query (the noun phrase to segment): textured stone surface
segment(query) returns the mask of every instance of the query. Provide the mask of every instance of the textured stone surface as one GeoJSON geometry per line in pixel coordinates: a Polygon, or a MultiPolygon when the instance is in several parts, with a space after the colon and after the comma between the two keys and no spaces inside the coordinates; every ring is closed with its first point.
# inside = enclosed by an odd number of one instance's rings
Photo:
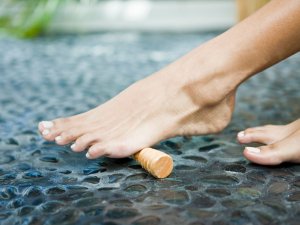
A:
{"type": "Polygon", "coordinates": [[[155,179],[148,174],[132,159],[105,159],[87,160],[84,153],[73,153],[68,146],[61,147],[41,139],[36,130],[37,123],[41,120],[70,115],[90,109],[105,101],[133,82],[157,70],[215,34],[187,34],[177,35],[120,33],[108,33],[97,35],[52,37],[33,40],[18,40],[7,38],[0,39],[0,153],[0,224],[156,224],[296,224],[300,219],[300,165],[286,164],[275,167],[265,167],[252,164],[243,158],[242,151],[244,147],[236,143],[235,136],[238,131],[247,127],[270,123],[279,124],[286,123],[299,117],[300,107],[299,103],[300,57],[297,55],[251,79],[239,89],[234,119],[228,128],[218,135],[211,135],[189,138],[175,138],[159,143],[155,147],[172,155],[175,163],[175,169],[169,178],[162,180],[155,179]]]}

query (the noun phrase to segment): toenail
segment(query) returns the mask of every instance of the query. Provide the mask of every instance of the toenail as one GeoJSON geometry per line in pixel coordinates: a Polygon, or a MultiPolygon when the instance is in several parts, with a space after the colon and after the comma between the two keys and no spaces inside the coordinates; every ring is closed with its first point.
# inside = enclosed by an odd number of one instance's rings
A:
{"type": "Polygon", "coordinates": [[[44,136],[49,134],[50,132],[50,131],[46,129],[46,131],[45,129],[42,133],[44,136]]]}
{"type": "Polygon", "coordinates": [[[237,136],[240,137],[240,138],[245,136],[245,132],[244,131],[240,131],[242,132],[239,132],[237,136]]]}
{"type": "Polygon", "coordinates": [[[250,153],[260,153],[260,149],[259,148],[249,147],[244,148],[250,153]]]}
{"type": "Polygon", "coordinates": [[[43,121],[41,122],[44,128],[49,128],[53,127],[54,123],[50,121],[43,121]]]}
{"type": "Polygon", "coordinates": [[[86,156],[86,158],[90,159],[91,158],[89,153],[87,151],[86,156]]]}
{"type": "Polygon", "coordinates": [[[55,139],[56,142],[60,141],[61,139],[62,141],[62,137],[61,136],[57,136],[55,139]]]}
{"type": "Polygon", "coordinates": [[[75,143],[70,146],[70,147],[73,151],[75,149],[76,145],[75,143]]]}

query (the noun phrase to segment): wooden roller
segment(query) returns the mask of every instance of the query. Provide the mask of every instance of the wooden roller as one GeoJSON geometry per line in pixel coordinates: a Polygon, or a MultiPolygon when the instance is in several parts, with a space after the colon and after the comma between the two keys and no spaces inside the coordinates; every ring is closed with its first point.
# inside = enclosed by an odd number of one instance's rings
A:
{"type": "Polygon", "coordinates": [[[172,157],[165,153],[152,148],[145,148],[133,155],[135,161],[139,162],[142,167],[155,177],[158,178],[165,178],[171,174],[173,167],[173,161],[172,157]]]}

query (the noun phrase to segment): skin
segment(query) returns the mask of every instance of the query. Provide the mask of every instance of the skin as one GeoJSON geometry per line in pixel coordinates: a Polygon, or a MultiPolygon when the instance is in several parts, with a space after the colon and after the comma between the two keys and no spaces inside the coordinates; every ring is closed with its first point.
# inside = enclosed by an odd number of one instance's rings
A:
{"type": "MultiPolygon", "coordinates": [[[[273,0],[257,12],[219,36],[203,44],[161,70],[146,78],[135,83],[107,102],[87,112],[67,118],[60,118],[50,121],[39,123],[39,130],[46,140],[53,141],[60,145],[74,143],[71,147],[73,151],[78,152],[88,150],[87,157],[91,159],[103,156],[119,158],[131,155],[143,148],[148,147],[162,140],[179,135],[198,135],[219,132],[227,126],[231,119],[235,102],[235,93],[240,84],[257,73],[300,51],[300,1],[290,0],[273,0]]],[[[287,161],[300,162],[300,149],[297,145],[300,135],[300,125],[298,121],[296,125],[284,125],[284,135],[277,126],[247,129],[243,135],[239,135],[238,140],[242,143],[260,142],[266,144],[257,150],[246,148],[244,154],[250,160],[259,164],[272,165],[287,161]]]]}

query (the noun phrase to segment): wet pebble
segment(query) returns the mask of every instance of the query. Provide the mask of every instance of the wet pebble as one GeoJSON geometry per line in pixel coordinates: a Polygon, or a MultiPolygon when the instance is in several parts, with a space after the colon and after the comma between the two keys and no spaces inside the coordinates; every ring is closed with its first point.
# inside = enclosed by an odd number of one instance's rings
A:
{"type": "Polygon", "coordinates": [[[144,216],[146,217],[142,217],[132,222],[132,225],[156,225],[160,224],[161,220],[159,217],[155,216],[144,216]]]}
{"type": "Polygon", "coordinates": [[[172,204],[180,205],[185,204],[189,201],[189,196],[186,191],[182,191],[168,190],[161,190],[159,193],[160,198],[166,202],[172,204]]]}
{"type": "Polygon", "coordinates": [[[23,194],[24,196],[29,197],[36,197],[42,195],[42,188],[37,186],[30,186],[29,188],[25,189],[24,193],[23,194]]]}
{"type": "Polygon", "coordinates": [[[99,177],[93,176],[91,177],[87,177],[83,179],[83,182],[92,183],[90,184],[95,184],[99,183],[100,179],[99,177]]]}
{"type": "Polygon", "coordinates": [[[246,172],[246,168],[244,166],[237,164],[233,164],[225,166],[225,171],[240,173],[244,173],[246,172]]]}
{"type": "Polygon", "coordinates": [[[65,188],[61,187],[50,187],[52,188],[48,188],[46,191],[46,194],[51,195],[53,195],[62,194],[66,192],[65,188]]]}
{"type": "Polygon", "coordinates": [[[300,201],[300,191],[297,191],[290,193],[287,198],[288,201],[300,201]]]}
{"type": "Polygon", "coordinates": [[[86,175],[88,175],[100,172],[105,172],[107,169],[103,167],[88,167],[87,169],[86,167],[83,171],[83,174],[86,175]]]}
{"type": "Polygon", "coordinates": [[[268,192],[274,194],[280,194],[285,192],[288,188],[288,184],[285,182],[271,182],[273,183],[269,184],[268,192]]]}
{"type": "Polygon", "coordinates": [[[138,184],[133,184],[135,185],[131,185],[125,188],[124,191],[127,192],[131,193],[136,194],[144,193],[147,189],[144,185],[138,184]]]}
{"type": "Polygon", "coordinates": [[[210,150],[219,148],[221,146],[218,144],[209,144],[211,145],[202,146],[197,149],[201,152],[206,151],[210,151],[210,150]]]}
{"type": "Polygon", "coordinates": [[[207,159],[203,157],[199,156],[185,156],[182,158],[191,160],[202,163],[206,163],[207,161],[207,159]]]}
{"type": "Polygon", "coordinates": [[[82,198],[74,202],[74,205],[78,207],[83,207],[90,206],[94,205],[101,204],[102,200],[102,199],[97,198],[93,197],[89,197],[87,198],[82,198]]]}
{"type": "Polygon", "coordinates": [[[206,194],[207,193],[212,196],[220,198],[225,197],[231,195],[230,191],[226,189],[218,188],[210,188],[206,190],[206,194]]]}
{"type": "Polygon", "coordinates": [[[207,196],[201,195],[196,195],[198,196],[194,196],[192,202],[193,205],[198,208],[210,208],[215,205],[216,201],[211,198],[207,196]]]}
{"type": "Polygon", "coordinates": [[[120,199],[116,200],[110,201],[111,204],[117,207],[131,207],[133,205],[132,201],[131,201],[127,199],[120,199]]]}
{"type": "Polygon", "coordinates": [[[23,176],[23,178],[28,179],[36,178],[40,178],[43,177],[42,173],[38,171],[34,170],[33,170],[26,172],[23,176]]]}
{"type": "Polygon", "coordinates": [[[135,217],[139,215],[138,210],[134,208],[114,208],[109,210],[108,210],[106,214],[107,217],[113,219],[118,219],[131,218],[135,217]]]}
{"type": "Polygon", "coordinates": [[[23,207],[19,209],[18,214],[20,216],[24,216],[29,214],[33,212],[35,208],[32,206],[23,206],[23,207]]]}
{"type": "Polygon", "coordinates": [[[52,156],[43,156],[45,157],[41,157],[40,160],[40,161],[54,163],[60,162],[59,161],[56,157],[52,156]]]}

